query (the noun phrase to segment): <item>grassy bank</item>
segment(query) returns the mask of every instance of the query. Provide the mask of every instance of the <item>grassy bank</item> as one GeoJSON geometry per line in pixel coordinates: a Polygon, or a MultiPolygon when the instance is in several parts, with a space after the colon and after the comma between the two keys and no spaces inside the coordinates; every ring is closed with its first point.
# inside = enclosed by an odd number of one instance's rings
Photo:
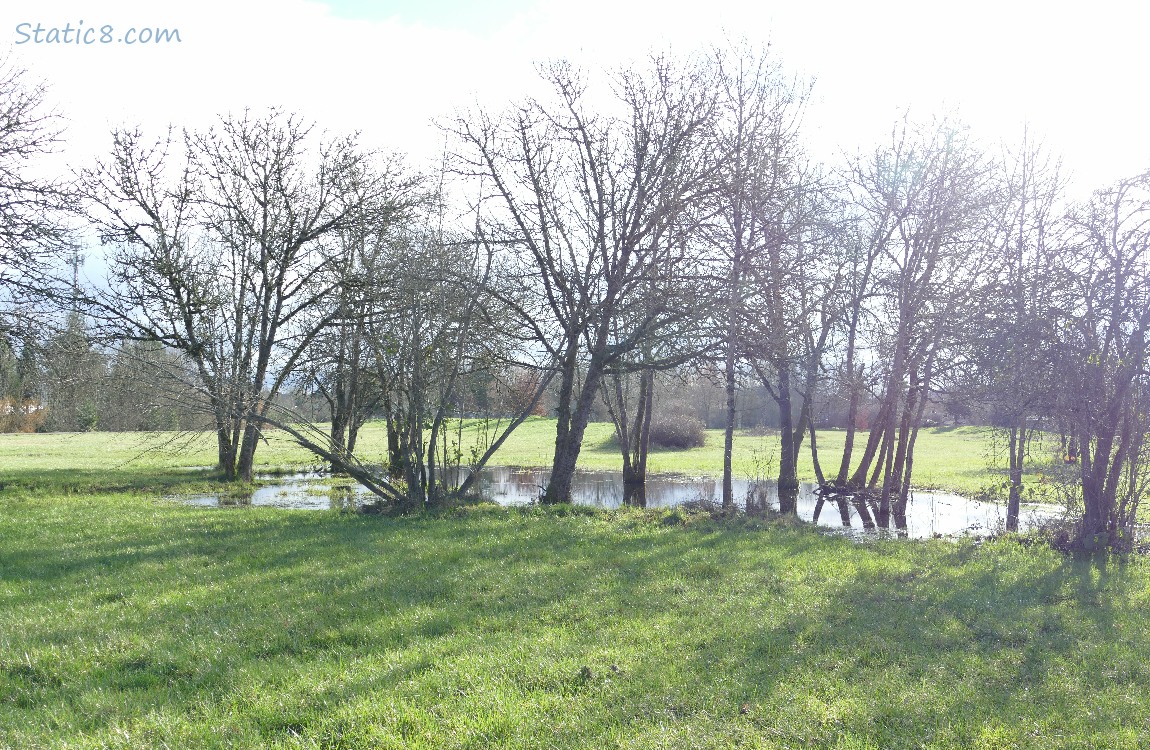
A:
{"type": "Polygon", "coordinates": [[[0,493],[0,748],[278,747],[283,748],[755,748],[1144,747],[1150,732],[1150,573],[1144,560],[1107,564],[1070,561],[1042,547],[944,542],[855,544],[803,530],[624,512],[470,510],[449,517],[400,519],[258,509],[216,510],[181,508],[143,495],[63,496],[9,490],[0,493]]]}
{"type": "MultiPolygon", "coordinates": [[[[158,489],[187,481],[190,468],[207,467],[215,463],[215,446],[211,434],[184,436],[160,433],[77,433],[69,434],[0,434],[0,481],[26,486],[46,484],[77,492],[105,489],[158,489]]],[[[993,432],[983,428],[924,429],[916,445],[915,486],[975,494],[1004,480],[1004,472],[993,468],[993,432]]],[[[554,445],[555,420],[536,418],[526,422],[507,440],[492,465],[549,466],[554,445]]],[[[654,473],[670,472],[716,476],[722,473],[723,436],[720,430],[709,430],[703,447],[686,450],[653,450],[648,468],[654,473]]],[[[735,436],[734,471],[742,477],[773,477],[777,472],[778,438],[776,434],[741,431],[735,436]]],[[[610,423],[593,423],[588,427],[579,466],[590,469],[620,469],[621,461],[610,423]]],[[[264,468],[312,465],[316,459],[278,432],[270,432],[257,451],[257,462],[264,468]]],[[[386,452],[386,433],[381,423],[370,423],[362,431],[356,452],[368,462],[381,462],[386,452]]],[[[836,472],[843,450],[844,432],[830,429],[819,433],[820,457],[825,471],[836,472]]],[[[1043,470],[1049,470],[1047,455],[1038,447],[1027,480],[1033,486],[1039,486],[1043,470]]],[[[814,480],[809,452],[803,449],[798,468],[802,479],[814,480]]],[[[464,431],[464,444],[472,444],[477,433],[473,427],[464,431]]]]}

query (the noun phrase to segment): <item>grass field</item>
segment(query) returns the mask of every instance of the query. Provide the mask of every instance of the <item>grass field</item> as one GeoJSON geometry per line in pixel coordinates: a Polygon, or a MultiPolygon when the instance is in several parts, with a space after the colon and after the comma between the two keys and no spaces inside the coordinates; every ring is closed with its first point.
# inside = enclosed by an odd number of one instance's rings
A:
{"type": "Polygon", "coordinates": [[[797,528],[748,521],[723,523],[666,513],[478,509],[404,519],[273,509],[210,510],[179,507],[142,495],[54,496],[5,490],[0,499],[0,748],[799,748],[1136,748],[1150,743],[1150,574],[1144,560],[1075,563],[1041,546],[944,542],[856,544],[797,528]]]}
{"type": "MultiPolygon", "coordinates": [[[[211,463],[212,443],[202,438],[159,452],[136,435],[2,436],[0,444],[0,749],[76,748],[1129,748],[1150,747],[1150,573],[1147,558],[1072,560],[1040,544],[933,540],[857,544],[795,525],[750,518],[719,520],[677,511],[473,507],[403,518],[264,508],[192,509],[160,497],[210,481],[190,469],[211,463]]],[[[985,481],[985,433],[960,430],[924,434],[920,460],[944,482],[985,481]]],[[[547,422],[529,424],[500,460],[527,463],[547,454],[547,422]]],[[[659,470],[712,472],[715,434],[704,449],[658,454],[659,470]]],[[[275,437],[260,450],[264,466],[294,466],[311,459],[275,437]]],[[[584,465],[613,466],[607,430],[594,426],[584,465]]],[[[770,451],[772,438],[744,435],[740,449],[770,451]]],[[[364,436],[382,448],[378,430],[364,436]]]]}
{"type": "MultiPolygon", "coordinates": [[[[208,467],[216,461],[212,435],[184,436],[132,433],[74,433],[70,434],[0,434],[0,481],[21,486],[53,486],[73,492],[92,490],[159,488],[188,482],[188,469],[208,467]]],[[[921,488],[938,488],[974,495],[1003,482],[1002,461],[994,458],[993,432],[985,428],[966,427],[923,430],[916,446],[915,485],[921,488]]],[[[507,441],[491,465],[549,466],[554,446],[554,420],[537,418],[525,422],[507,441]]],[[[648,466],[651,473],[674,472],[696,475],[721,475],[723,432],[710,429],[704,447],[686,450],[653,450],[648,466]]],[[[744,477],[773,477],[777,472],[778,435],[741,432],[735,436],[734,471],[744,477]]],[[[591,469],[621,469],[621,460],[610,423],[593,423],[588,427],[579,466],[591,469]]],[[[257,451],[257,461],[263,468],[284,468],[315,464],[317,460],[280,433],[272,432],[257,451]]],[[[356,452],[369,462],[382,462],[386,449],[386,435],[381,423],[371,423],[363,429],[356,452]]],[[[840,431],[819,432],[820,458],[826,472],[836,472],[843,448],[844,433],[840,431]]],[[[1032,487],[1041,487],[1043,472],[1050,470],[1048,452],[1036,445],[1027,480],[1032,487]]],[[[798,467],[802,479],[814,479],[809,452],[804,447],[798,467]]],[[[474,428],[464,431],[464,443],[474,439],[474,428]]]]}

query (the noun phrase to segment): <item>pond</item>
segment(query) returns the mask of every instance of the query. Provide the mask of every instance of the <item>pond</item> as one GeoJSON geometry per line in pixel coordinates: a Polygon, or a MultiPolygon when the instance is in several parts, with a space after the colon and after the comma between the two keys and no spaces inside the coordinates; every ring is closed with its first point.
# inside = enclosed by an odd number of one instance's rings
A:
{"type": "MultiPolygon", "coordinates": [[[[319,470],[283,476],[258,476],[259,480],[271,482],[246,495],[206,494],[177,498],[190,504],[204,506],[269,506],[293,509],[355,509],[376,499],[370,492],[346,479],[337,479],[319,470]]],[[[946,492],[914,491],[907,510],[908,537],[917,538],[966,534],[992,534],[1005,526],[1005,506],[972,499],[946,492]]],[[[526,505],[538,500],[548,477],[548,470],[512,467],[489,467],[481,474],[479,491],[483,498],[502,505],[526,505]]],[[[714,478],[673,475],[649,475],[646,490],[648,508],[667,508],[690,502],[719,504],[721,497],[721,481],[714,478]]],[[[619,508],[623,497],[623,484],[620,472],[579,470],[573,483],[573,501],[578,504],[606,508],[619,508]]],[[[745,507],[746,498],[755,491],[777,509],[777,492],[774,480],[758,481],[735,479],[732,486],[739,507],[745,507]]],[[[843,528],[836,504],[828,501],[819,517],[819,525],[830,530],[839,529],[855,535],[862,532],[861,521],[852,507],[850,531],[843,528]]],[[[1058,506],[1024,504],[1019,522],[1022,529],[1063,514],[1058,506]]],[[[797,509],[801,519],[811,522],[817,499],[814,483],[801,483],[797,509]]]]}

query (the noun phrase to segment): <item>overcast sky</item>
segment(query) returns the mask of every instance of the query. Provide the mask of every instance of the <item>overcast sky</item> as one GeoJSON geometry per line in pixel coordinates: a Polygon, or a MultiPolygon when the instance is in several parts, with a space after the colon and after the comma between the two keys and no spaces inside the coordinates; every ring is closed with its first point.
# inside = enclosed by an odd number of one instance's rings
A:
{"type": "Polygon", "coordinates": [[[1061,5],[1051,3],[894,1],[846,2],[710,0],[685,3],[639,0],[410,0],[387,2],[364,0],[214,0],[174,4],[149,1],[45,0],[4,3],[0,11],[0,44],[10,45],[14,60],[50,84],[50,99],[69,120],[69,157],[75,161],[107,148],[111,126],[141,124],[156,131],[168,124],[199,126],[223,112],[277,105],[303,113],[331,131],[361,130],[367,143],[409,153],[416,164],[441,152],[444,137],[431,123],[477,101],[494,106],[520,96],[532,86],[534,62],[561,56],[586,65],[613,65],[655,48],[688,51],[735,36],[770,42],[790,71],[817,79],[807,122],[814,153],[828,159],[881,140],[904,108],[923,118],[944,108],[955,110],[988,141],[1016,140],[1027,120],[1065,160],[1080,185],[1091,187],[1150,168],[1147,91],[1150,71],[1146,40],[1150,5],[1132,2],[1061,5]],[[93,29],[92,44],[36,43],[30,36],[38,24],[43,29],[93,29]],[[144,28],[178,29],[180,42],[129,45],[118,42],[133,28],[140,37],[144,28]],[[108,45],[98,42],[103,26],[111,26],[108,45]]]}

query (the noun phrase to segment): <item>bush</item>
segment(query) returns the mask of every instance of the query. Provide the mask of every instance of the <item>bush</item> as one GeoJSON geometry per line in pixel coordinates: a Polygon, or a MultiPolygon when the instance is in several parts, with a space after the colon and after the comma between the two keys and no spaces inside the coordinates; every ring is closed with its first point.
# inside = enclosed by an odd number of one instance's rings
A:
{"type": "Polygon", "coordinates": [[[650,444],[665,448],[683,449],[703,446],[705,442],[705,425],[701,420],[695,417],[684,415],[672,415],[653,418],[650,428],[650,444]]]}
{"type": "Polygon", "coordinates": [[[33,400],[26,400],[20,401],[10,397],[2,397],[0,401],[0,432],[11,433],[29,433],[38,431],[44,423],[47,416],[47,410],[40,402],[33,400]]]}

